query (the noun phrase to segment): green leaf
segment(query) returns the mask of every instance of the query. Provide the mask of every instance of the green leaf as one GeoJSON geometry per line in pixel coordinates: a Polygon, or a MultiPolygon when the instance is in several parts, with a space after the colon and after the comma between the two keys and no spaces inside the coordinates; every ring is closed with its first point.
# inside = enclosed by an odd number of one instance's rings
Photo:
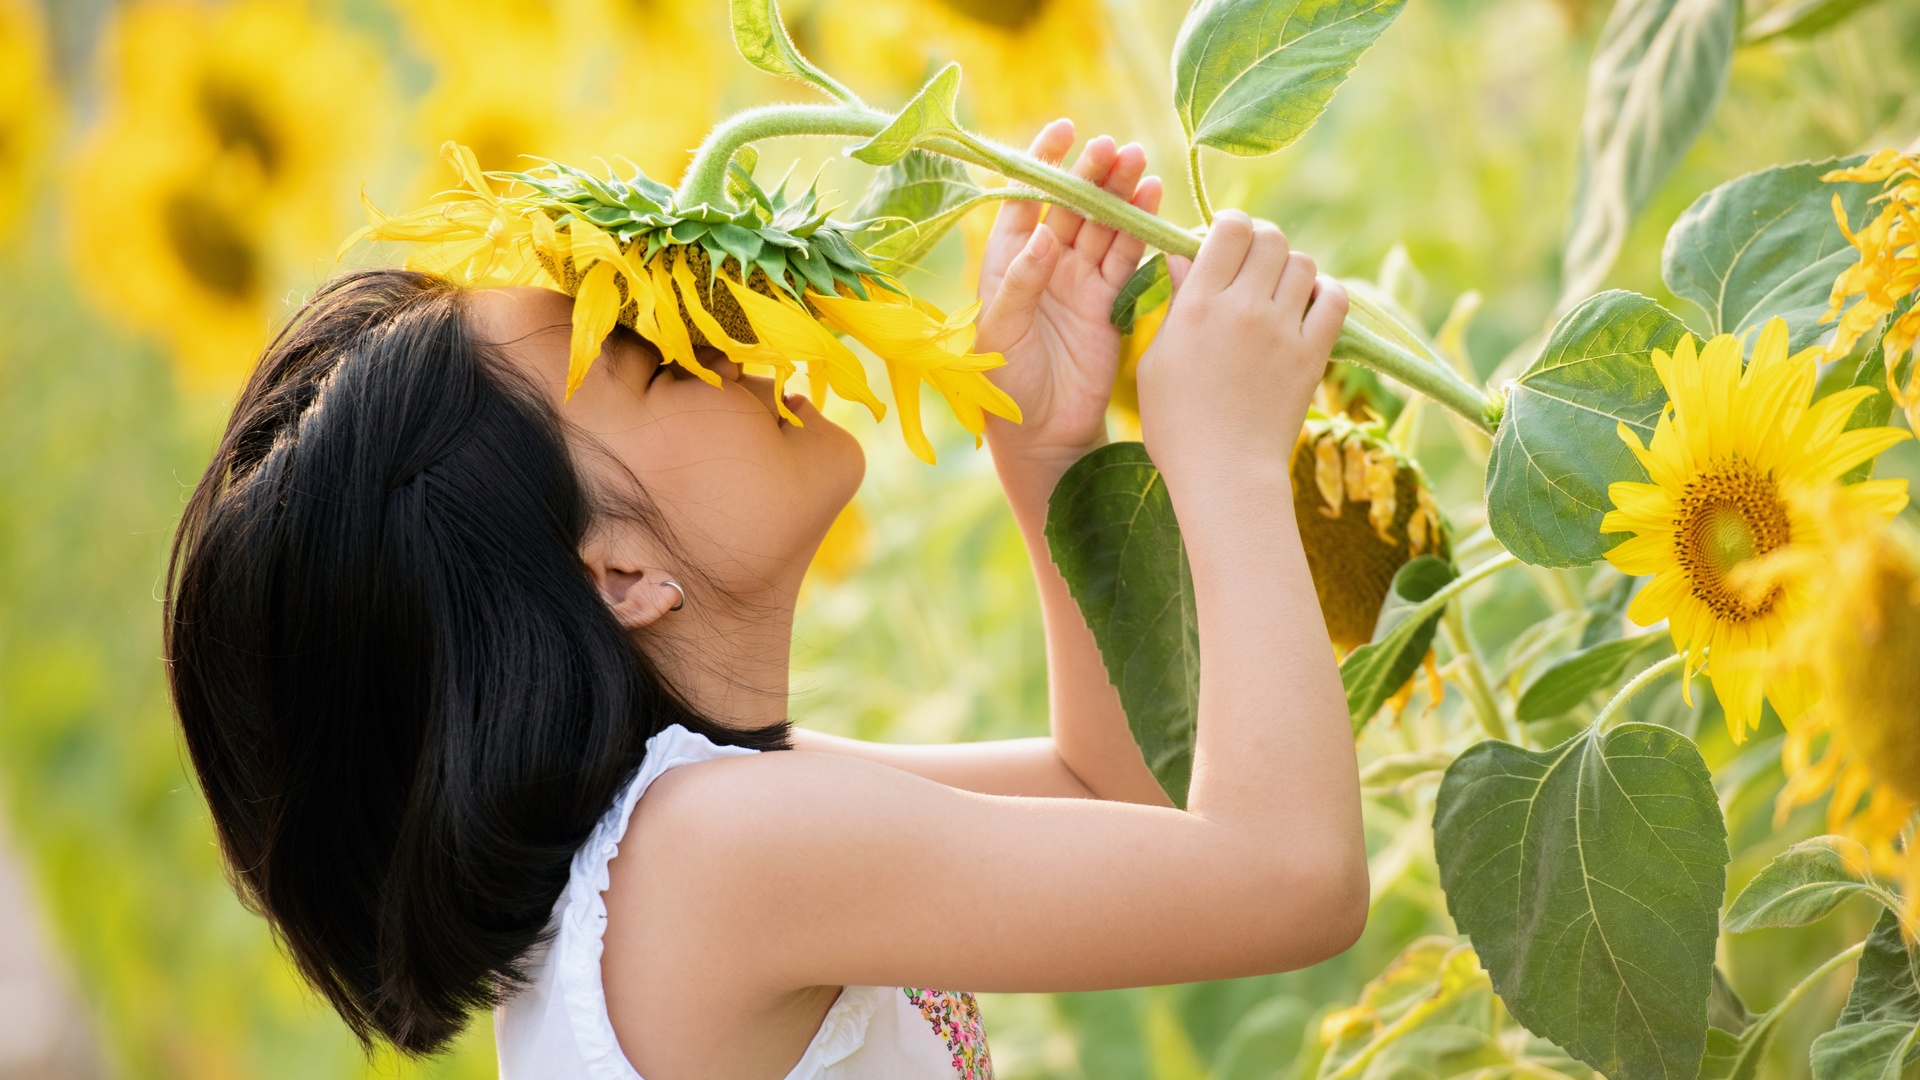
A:
{"type": "Polygon", "coordinates": [[[1239,156],[1256,156],[1277,152],[1304,134],[1320,116],[1357,61],[1401,11],[1406,0],[1198,0],[1187,13],[1173,50],[1174,103],[1190,145],[1211,147],[1239,156]]]}
{"type": "Polygon", "coordinates": [[[895,276],[914,265],[969,211],[986,202],[1008,196],[1006,191],[989,192],[974,183],[963,164],[953,159],[915,149],[879,171],[854,213],[856,219],[871,223],[864,234],[863,248],[881,271],[895,276]]]}
{"type": "Polygon", "coordinates": [[[1663,654],[1672,652],[1671,637],[1663,631],[1607,641],[1561,657],[1528,683],[1516,703],[1516,718],[1527,722],[1555,718],[1583,702],[1595,692],[1615,685],[1633,661],[1646,649],[1663,645],[1663,654]]]}
{"type": "Polygon", "coordinates": [[[1602,517],[1613,506],[1606,490],[1614,480],[1646,481],[1647,475],[1617,434],[1617,424],[1625,423],[1647,441],[1668,398],[1651,364],[1651,349],[1673,350],[1686,330],[1681,321],[1650,299],[1631,292],[1609,291],[1588,299],[1559,320],[1535,361],[1509,386],[1505,410],[1495,436],[1485,486],[1490,529],[1510,553],[1534,565],[1568,567],[1592,563],[1625,537],[1599,533],[1602,517]]]}
{"type": "Polygon", "coordinates": [[[1712,974],[1712,986],[1708,1001],[1708,1023],[1714,1027],[1736,1036],[1744,1032],[1755,1022],[1756,1018],[1725,977],[1720,967],[1716,965],[1712,974]]]}
{"type": "Polygon", "coordinates": [[[1868,890],[1868,885],[1853,867],[1862,863],[1867,855],[1857,842],[1838,836],[1819,836],[1794,845],[1772,860],[1738,895],[1728,909],[1724,924],[1728,931],[1738,933],[1757,929],[1801,926],[1823,918],[1851,896],[1868,890]]]}
{"type": "Polygon", "coordinates": [[[809,83],[841,100],[854,100],[846,89],[818,69],[800,53],[786,30],[776,0],[730,0],[730,11],[734,42],[739,52],[752,66],[770,74],[809,83]]]}
{"type": "Polygon", "coordinates": [[[1166,487],[1141,443],[1121,441],[1085,455],[1066,472],[1051,495],[1045,531],[1051,553],[1100,648],[1110,680],[1117,689],[1135,739],[1156,778],[1176,805],[1184,807],[1191,771],[1199,672],[1198,633],[1190,571],[1166,487]]]}
{"type": "Polygon", "coordinates": [[[1352,651],[1339,666],[1353,726],[1356,733],[1413,674],[1430,647],[1441,613],[1438,609],[1415,619],[1421,605],[1458,576],[1454,567],[1444,559],[1427,554],[1409,561],[1396,572],[1376,623],[1373,640],[1352,651]]]}
{"type": "Polygon", "coordinates": [[[1727,81],[1740,14],[1740,0],[1618,0],[1602,31],[1589,68],[1578,185],[1563,253],[1563,297],[1581,297],[1597,288],[1616,259],[1632,221],[1689,148],[1711,114],[1727,81]]]}
{"type": "Polygon", "coordinates": [[[1110,321],[1123,335],[1132,334],[1136,317],[1152,310],[1170,298],[1172,287],[1165,254],[1157,252],[1133,272],[1116,297],[1110,315],[1110,321]]]}
{"type": "MultiPolygon", "coordinates": [[[[1621,620],[1636,590],[1638,578],[1615,573],[1612,584],[1596,597],[1591,593],[1586,608],[1586,622],[1582,630],[1578,646],[1583,649],[1620,637],[1622,633],[1621,620]]],[[[1605,581],[1604,575],[1596,575],[1594,585],[1605,581]]]]}
{"type": "Polygon", "coordinates": [[[1691,741],[1669,728],[1629,722],[1605,733],[1591,728],[1549,751],[1533,751],[1499,741],[1483,741],[1462,754],[1442,781],[1435,813],[1435,851],[1450,913],[1471,939],[1510,1013],[1529,1028],[1615,1080],[1694,1080],[1707,1042],[1706,1012],[1728,853],[1725,827],[1706,765],[1691,741]]]}
{"type": "Polygon", "coordinates": [[[1877,185],[1821,182],[1820,175],[1861,162],[1864,156],[1774,167],[1738,177],[1702,195],[1678,218],[1667,236],[1662,261],[1663,280],[1674,293],[1694,303],[1705,313],[1708,333],[1743,333],[1778,315],[1789,323],[1792,350],[1804,349],[1833,327],[1818,322],[1827,313],[1833,280],[1859,257],[1838,227],[1831,202],[1838,194],[1852,222],[1863,217],[1877,185]]]}
{"type": "Polygon", "coordinates": [[[932,137],[962,135],[954,115],[961,71],[959,65],[950,63],[932,78],[900,111],[892,123],[869,140],[848,150],[849,156],[871,165],[890,165],[900,160],[920,142],[932,137]]]}
{"type": "Polygon", "coordinates": [[[1877,0],[1785,0],[1750,19],[1742,32],[1742,44],[1754,44],[1778,37],[1809,38],[1836,26],[1857,12],[1872,5],[1877,0]]]}
{"type": "Polygon", "coordinates": [[[1890,910],[1883,911],[1866,941],[1851,991],[1835,1028],[1816,1039],[1810,1051],[1814,1080],[1897,1080],[1912,1071],[1914,1038],[1920,1021],[1920,960],[1903,940],[1897,914],[1890,910]]]}

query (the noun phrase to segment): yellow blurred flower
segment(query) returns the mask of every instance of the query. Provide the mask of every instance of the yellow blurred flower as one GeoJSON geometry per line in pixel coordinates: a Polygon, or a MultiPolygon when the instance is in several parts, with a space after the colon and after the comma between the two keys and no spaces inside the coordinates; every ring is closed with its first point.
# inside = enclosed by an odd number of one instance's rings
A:
{"type": "Polygon", "coordinates": [[[491,171],[528,167],[530,157],[576,161],[611,146],[653,176],[676,176],[716,118],[728,68],[726,7],[692,0],[395,0],[410,44],[434,68],[434,80],[413,121],[415,143],[429,148],[451,139],[472,149],[482,168],[491,171]]]}
{"type": "Polygon", "coordinates": [[[1309,419],[1292,452],[1291,469],[1295,515],[1321,607],[1334,645],[1344,653],[1370,641],[1395,573],[1410,560],[1424,554],[1446,555],[1448,545],[1438,507],[1417,465],[1389,442],[1377,425],[1358,425],[1344,416],[1309,419]]]}
{"type": "Polygon", "coordinates": [[[1920,913],[1920,856],[1903,836],[1920,804],[1920,742],[1914,738],[1914,721],[1920,713],[1920,538],[1903,528],[1880,528],[1875,521],[1855,521],[1849,534],[1814,571],[1822,600],[1801,631],[1800,657],[1820,686],[1821,700],[1789,731],[1781,760],[1789,778],[1776,803],[1781,820],[1791,809],[1828,795],[1828,829],[1864,844],[1873,871],[1902,880],[1909,928],[1920,913]]]}
{"type": "Polygon", "coordinates": [[[56,111],[56,95],[49,75],[47,34],[34,0],[0,0],[0,239],[7,237],[30,191],[47,139],[51,118],[56,111]]]}
{"type": "Polygon", "coordinates": [[[1615,508],[1602,519],[1601,532],[1636,534],[1607,552],[1607,560],[1624,574],[1653,576],[1629,606],[1629,617],[1644,627],[1666,618],[1690,679],[1704,657],[1735,743],[1759,724],[1763,696],[1791,726],[1817,694],[1799,667],[1779,665],[1775,654],[1789,628],[1807,612],[1814,593],[1801,568],[1834,540],[1828,504],[1862,520],[1887,521],[1907,503],[1906,480],[1886,479],[1839,486],[1840,476],[1909,435],[1887,426],[1844,430],[1847,420],[1872,388],[1850,388],[1811,403],[1820,348],[1789,355],[1787,325],[1776,317],[1762,328],[1743,372],[1739,337],[1719,334],[1697,353],[1693,337],[1684,337],[1673,355],[1654,349],[1653,364],[1670,398],[1648,447],[1623,423],[1618,432],[1649,473],[1652,483],[1616,482],[1608,490],[1615,508]]]}
{"type": "MultiPolygon", "coordinates": [[[[1839,321],[1835,337],[1825,356],[1831,360],[1847,355],[1861,337],[1870,332],[1902,302],[1920,291],[1920,156],[1884,149],[1858,167],[1826,173],[1822,179],[1831,182],[1885,182],[1884,192],[1876,199],[1885,203],[1877,216],[1856,232],[1851,229],[1838,194],[1832,204],[1841,229],[1860,254],[1860,260],[1842,272],[1833,285],[1830,310],[1822,321],[1839,321]],[[1855,295],[1861,298],[1848,307],[1847,300],[1855,295]]],[[[1916,375],[1910,374],[1904,384],[1897,377],[1897,367],[1913,349],[1920,334],[1920,307],[1912,307],[1889,323],[1882,338],[1889,390],[1897,404],[1906,410],[1911,425],[1920,430],[1920,393],[1916,393],[1916,375]]]]}
{"type": "Polygon", "coordinates": [[[628,326],[657,347],[663,358],[717,384],[718,376],[700,362],[694,349],[709,345],[750,370],[769,370],[775,382],[776,407],[787,422],[802,423],[784,404],[787,381],[804,365],[817,404],[829,391],[867,406],[877,420],[884,414],[859,361],[833,331],[853,336],[877,354],[888,368],[904,437],[915,454],[931,464],[935,454],[921,427],[918,402],[923,379],[941,393],[977,442],[988,412],[1018,421],[1019,409],[983,372],[1005,362],[999,353],[973,353],[975,305],[951,315],[898,291],[897,284],[873,268],[849,237],[851,231],[828,220],[813,190],[794,201],[737,177],[745,207],[729,217],[705,207],[685,216],[673,204],[672,192],[640,173],[604,179],[560,164],[506,177],[532,193],[500,196],[470,150],[450,143],[443,150],[464,186],[411,213],[389,216],[368,202],[369,223],[341,248],[368,239],[419,244],[408,264],[470,285],[545,284],[575,297],[567,393],[579,387],[615,324],[628,326]]]}
{"type": "Polygon", "coordinates": [[[1035,124],[1059,116],[1076,96],[1097,100],[1106,96],[1109,79],[1107,48],[1111,32],[1105,6],[1096,0],[838,0],[823,7],[816,15],[822,55],[827,70],[845,73],[854,84],[882,88],[891,93],[903,92],[949,61],[958,61],[966,73],[965,101],[977,111],[977,127],[1001,138],[1025,139],[1035,124]]]}
{"type": "Polygon", "coordinates": [[[244,0],[224,7],[192,2],[146,2],[122,10],[103,50],[103,74],[112,91],[100,118],[71,165],[67,210],[72,256],[82,283],[108,311],[135,327],[158,335],[172,347],[185,385],[194,390],[224,390],[244,376],[267,335],[281,288],[325,255],[338,229],[340,192],[361,174],[352,162],[364,148],[367,119],[376,111],[377,71],[362,43],[344,30],[309,15],[305,5],[284,0],[244,0]]]}

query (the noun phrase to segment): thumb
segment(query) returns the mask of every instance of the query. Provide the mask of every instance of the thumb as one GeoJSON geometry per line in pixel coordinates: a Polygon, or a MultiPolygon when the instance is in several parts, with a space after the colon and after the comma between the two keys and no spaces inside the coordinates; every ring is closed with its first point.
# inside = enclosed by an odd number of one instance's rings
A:
{"type": "Polygon", "coordinates": [[[1167,267],[1172,288],[1175,293],[1179,291],[1192,267],[1192,261],[1184,257],[1169,254],[1167,258],[1167,267]]]}
{"type": "Polygon", "coordinates": [[[994,301],[991,316],[996,324],[1020,326],[1023,332],[1050,280],[1058,260],[1061,246],[1051,228],[1043,225],[1034,230],[1026,244],[1009,266],[994,301]]]}

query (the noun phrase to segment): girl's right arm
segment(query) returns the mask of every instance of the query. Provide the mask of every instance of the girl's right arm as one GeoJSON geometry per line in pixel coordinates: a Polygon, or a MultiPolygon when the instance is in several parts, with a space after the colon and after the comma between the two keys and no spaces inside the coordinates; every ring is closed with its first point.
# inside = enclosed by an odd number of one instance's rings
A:
{"type": "MultiPolygon", "coordinates": [[[[728,759],[673,770],[642,801],[627,847],[639,858],[617,860],[611,932],[638,935],[655,973],[707,971],[735,1005],[825,984],[917,985],[992,991],[1078,990],[1253,975],[1309,965],[1346,949],[1364,926],[1368,892],[1356,765],[1343,693],[1292,513],[1287,457],[1344,316],[1346,296],[1272,227],[1229,211],[1215,222],[1138,374],[1146,444],[1167,481],[1190,556],[1203,650],[1195,763],[1187,810],[1112,802],[977,795],[844,755],[797,752],[728,759]]],[[[685,1001],[688,1024],[713,1003],[684,985],[646,999],[685,1001]]],[[[655,976],[622,970],[607,980],[636,986],[655,976]]]]}

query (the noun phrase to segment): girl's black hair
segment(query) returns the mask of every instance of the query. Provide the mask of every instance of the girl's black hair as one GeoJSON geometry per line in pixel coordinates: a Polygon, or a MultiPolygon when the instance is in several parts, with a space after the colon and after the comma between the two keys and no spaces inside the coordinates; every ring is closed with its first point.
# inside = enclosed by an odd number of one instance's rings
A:
{"type": "Polygon", "coordinates": [[[646,738],[676,722],[723,744],[783,748],[788,729],[734,730],[701,716],[678,695],[600,599],[578,549],[599,514],[554,409],[467,330],[462,290],[428,274],[378,269],[347,274],[325,285],[269,347],[237,403],[215,457],[187,503],[168,568],[165,639],[173,702],[237,892],[270,921],[302,973],[368,1047],[377,1036],[414,1055],[441,1050],[469,1018],[526,981],[521,956],[540,939],[576,851],[642,760],[646,738]]]}

